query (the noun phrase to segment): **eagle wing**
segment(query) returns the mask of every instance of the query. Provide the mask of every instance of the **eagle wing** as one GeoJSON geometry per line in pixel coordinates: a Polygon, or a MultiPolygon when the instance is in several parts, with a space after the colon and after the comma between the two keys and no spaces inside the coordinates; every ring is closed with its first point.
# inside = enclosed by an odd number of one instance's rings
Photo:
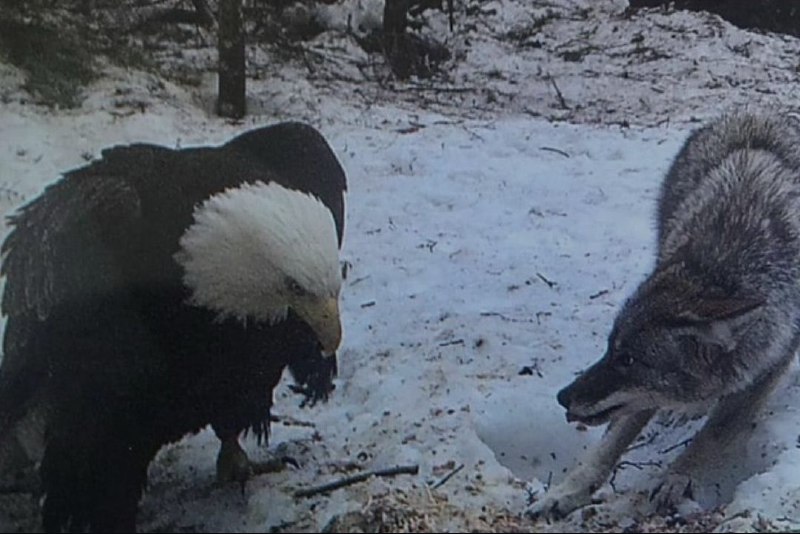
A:
{"type": "Polygon", "coordinates": [[[108,160],[67,173],[62,179],[46,188],[43,194],[23,207],[8,219],[13,229],[2,246],[3,259],[1,272],[7,279],[2,301],[2,312],[7,316],[33,315],[40,320],[46,319],[53,307],[72,297],[77,298],[87,294],[97,294],[119,282],[113,268],[109,264],[109,245],[124,235],[124,229],[141,216],[140,196],[123,175],[109,174],[108,160]]]}
{"type": "Polygon", "coordinates": [[[25,413],[48,369],[46,351],[38,348],[39,326],[49,317],[56,306],[110,290],[124,282],[121,273],[114,265],[113,248],[108,245],[116,240],[126,241],[121,237],[140,216],[140,200],[134,188],[125,177],[123,164],[112,150],[103,152],[103,159],[67,173],[60,179],[47,187],[41,195],[22,207],[8,219],[12,229],[1,248],[3,258],[0,273],[6,277],[4,291],[0,308],[7,319],[3,341],[3,356],[0,368],[0,429],[25,413]]]}

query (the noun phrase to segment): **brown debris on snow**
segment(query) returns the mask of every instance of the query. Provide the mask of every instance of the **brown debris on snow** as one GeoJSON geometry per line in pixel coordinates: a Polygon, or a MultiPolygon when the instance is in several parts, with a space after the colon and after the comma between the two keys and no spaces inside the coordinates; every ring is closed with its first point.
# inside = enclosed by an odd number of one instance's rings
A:
{"type": "MultiPolygon", "coordinates": [[[[655,515],[635,518],[625,521],[610,517],[601,511],[602,507],[588,507],[575,513],[564,522],[534,521],[519,513],[485,506],[478,510],[465,508],[453,502],[443,493],[418,488],[410,491],[393,490],[388,493],[367,497],[364,505],[359,509],[334,515],[321,530],[326,533],[406,533],[461,532],[484,533],[562,532],[569,530],[602,533],[612,532],[665,533],[695,533],[716,531],[724,522],[723,510],[714,510],[685,517],[667,517],[655,515]]],[[[751,522],[760,531],[776,532],[777,527],[754,518],[751,522]]]]}
{"type": "Polygon", "coordinates": [[[478,515],[450,503],[446,496],[432,492],[420,490],[408,493],[400,491],[370,499],[362,509],[334,516],[321,531],[328,533],[361,532],[388,533],[407,533],[411,532],[426,533],[453,531],[468,532],[529,532],[536,525],[529,520],[514,517],[506,512],[481,511],[478,515]]]}

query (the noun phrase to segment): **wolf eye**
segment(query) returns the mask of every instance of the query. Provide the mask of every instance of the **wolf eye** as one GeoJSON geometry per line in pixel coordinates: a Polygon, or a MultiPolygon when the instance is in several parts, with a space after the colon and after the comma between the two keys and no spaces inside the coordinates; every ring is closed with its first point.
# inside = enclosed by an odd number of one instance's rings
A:
{"type": "Polygon", "coordinates": [[[679,337],[679,347],[682,353],[686,355],[693,355],[697,354],[701,350],[701,346],[695,338],[694,336],[687,335],[679,337]]]}
{"type": "Polygon", "coordinates": [[[620,359],[619,361],[622,367],[631,367],[635,362],[635,360],[633,356],[629,355],[623,355],[620,359]]]}
{"type": "Polygon", "coordinates": [[[293,279],[288,279],[287,284],[290,291],[296,296],[300,297],[305,295],[306,291],[298,282],[293,279]]]}

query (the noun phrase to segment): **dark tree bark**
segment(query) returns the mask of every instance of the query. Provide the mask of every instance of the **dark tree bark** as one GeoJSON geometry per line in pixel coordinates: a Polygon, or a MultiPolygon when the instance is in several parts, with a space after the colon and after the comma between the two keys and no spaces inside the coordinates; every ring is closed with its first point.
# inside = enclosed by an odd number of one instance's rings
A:
{"type": "Polygon", "coordinates": [[[214,25],[216,21],[212,12],[208,5],[206,0],[192,0],[198,19],[198,23],[206,27],[210,27],[214,25]]]}
{"type": "Polygon", "coordinates": [[[220,116],[232,118],[242,118],[246,112],[246,82],[244,34],[242,11],[242,0],[220,0],[219,4],[218,25],[218,74],[219,78],[217,112],[220,116]]]}
{"type": "Polygon", "coordinates": [[[389,62],[394,75],[401,79],[405,79],[413,75],[425,77],[432,75],[434,65],[449,59],[450,54],[447,48],[435,41],[419,37],[408,33],[408,15],[410,7],[418,5],[418,1],[412,4],[412,0],[385,0],[383,23],[383,42],[384,54],[389,62]]]}
{"type": "Polygon", "coordinates": [[[385,54],[395,75],[402,79],[408,78],[411,73],[411,62],[406,49],[405,37],[409,0],[385,0],[383,20],[383,37],[385,54]]]}
{"type": "Polygon", "coordinates": [[[757,29],[800,36],[800,3],[796,0],[630,0],[630,8],[653,7],[673,3],[676,9],[696,11],[705,11],[717,14],[734,25],[746,29],[757,29]]]}
{"type": "Polygon", "coordinates": [[[384,35],[395,35],[405,33],[407,25],[407,15],[409,8],[409,0],[386,0],[384,10],[383,23],[384,35]]]}

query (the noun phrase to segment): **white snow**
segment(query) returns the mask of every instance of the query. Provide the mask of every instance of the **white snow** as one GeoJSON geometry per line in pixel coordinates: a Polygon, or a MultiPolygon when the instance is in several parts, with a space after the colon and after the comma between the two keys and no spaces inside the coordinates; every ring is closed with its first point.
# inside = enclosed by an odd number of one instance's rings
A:
{"type": "MultiPolygon", "coordinates": [[[[712,116],[734,104],[757,101],[795,105],[800,41],[788,37],[744,32],[712,16],[694,13],[623,14],[624,1],[470,2],[482,15],[467,17],[459,3],[458,31],[448,35],[441,15],[431,15],[430,25],[447,35],[456,57],[450,79],[436,87],[465,90],[438,93],[422,82],[379,84],[353,65],[364,56],[333,30],[308,45],[328,59],[313,74],[297,63],[279,63],[265,50],[250,51],[264,71],[249,85],[252,115],[236,124],[210,114],[216,84],[210,74],[198,88],[183,88],[149,74],[112,68],[79,110],[54,111],[30,103],[15,69],[2,65],[0,121],[0,214],[6,216],[66,170],[76,167],[115,143],[147,141],[173,146],[217,144],[246,129],[291,117],[310,121],[327,137],[348,173],[347,222],[342,258],[352,264],[342,295],[344,336],[337,387],[329,403],[302,409],[284,382],[276,393],[275,413],[286,422],[273,425],[269,451],[296,457],[302,468],[254,478],[244,490],[214,485],[214,463],[219,443],[209,430],[164,448],[151,468],[151,485],[139,511],[143,531],[318,531],[336,515],[368,508],[374,500],[402,503],[417,511],[449,506],[434,524],[452,531],[490,524],[493,516],[522,514],[529,494],[559,481],[580,455],[601,437],[602,428],[580,429],[567,423],[554,395],[580,371],[602,355],[614,313],[654,264],[654,206],[661,177],[697,118],[712,116]],[[293,491],[351,474],[354,468],[377,469],[418,463],[420,474],[374,479],[308,499],[294,499],[293,491]],[[463,463],[464,467],[438,488],[430,488],[463,463]],[[567,51],[584,54],[581,60],[562,59],[567,51]],[[557,85],[568,107],[564,109],[554,91],[557,85]]],[[[702,473],[701,504],[709,510],[721,505],[721,529],[800,528],[800,378],[794,367],[763,413],[751,439],[729,454],[722,470],[702,473]]],[[[588,530],[630,525],[653,512],[646,495],[697,424],[663,418],[651,424],[610,483],[601,490],[594,517],[578,511],[563,522],[536,528],[588,530]]],[[[254,459],[268,453],[248,438],[245,445],[254,459]]],[[[2,526],[26,524],[18,512],[2,526]]]]}

